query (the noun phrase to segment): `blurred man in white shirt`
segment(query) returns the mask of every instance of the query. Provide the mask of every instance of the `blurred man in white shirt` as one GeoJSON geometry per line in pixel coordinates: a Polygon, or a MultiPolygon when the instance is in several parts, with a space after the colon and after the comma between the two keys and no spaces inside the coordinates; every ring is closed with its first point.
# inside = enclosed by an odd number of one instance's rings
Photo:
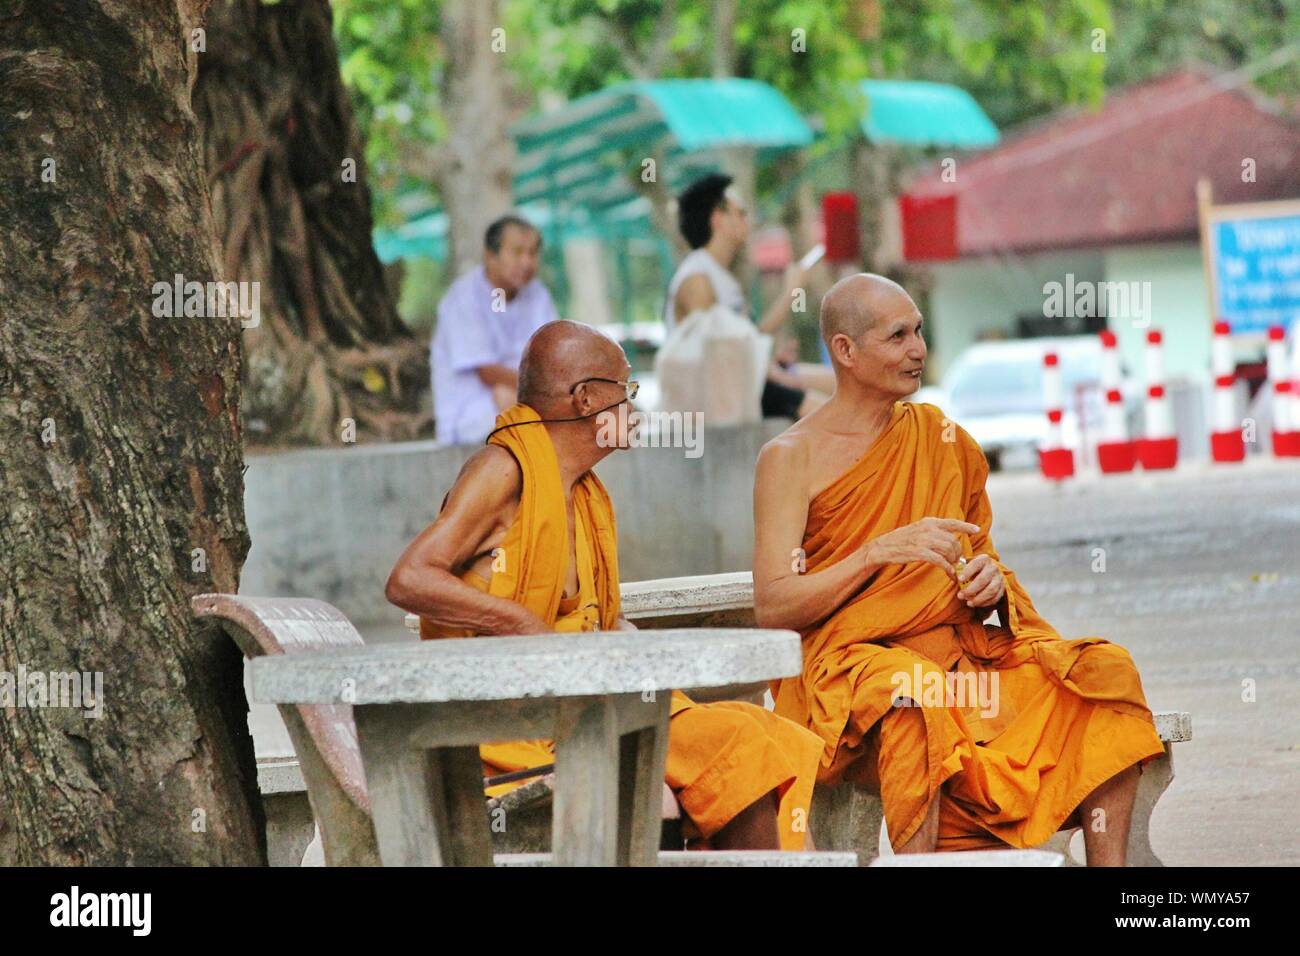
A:
{"type": "Polygon", "coordinates": [[[436,435],[443,444],[478,444],[486,437],[500,411],[516,403],[517,371],[524,347],[534,331],[559,317],[549,292],[537,277],[542,245],[540,231],[516,215],[506,215],[493,222],[485,232],[484,264],[464,274],[453,283],[438,305],[438,318],[431,349],[436,435]]]}

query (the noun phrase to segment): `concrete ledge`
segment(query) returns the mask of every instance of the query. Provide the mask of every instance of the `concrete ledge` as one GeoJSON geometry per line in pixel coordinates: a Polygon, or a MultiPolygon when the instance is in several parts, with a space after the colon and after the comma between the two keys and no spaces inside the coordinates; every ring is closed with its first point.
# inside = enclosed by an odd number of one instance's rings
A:
{"type": "MultiPolygon", "coordinates": [[[[241,571],[241,590],[250,594],[308,594],[334,605],[365,633],[371,625],[392,625],[393,610],[384,597],[384,582],[397,557],[436,515],[439,504],[475,446],[443,446],[424,441],[252,454],[245,480],[245,512],[253,544],[241,571]]],[[[707,574],[748,564],[753,542],[752,493],[754,466],[761,446],[790,423],[771,419],[747,425],[705,427],[703,456],[686,459],[682,449],[645,447],[611,456],[595,469],[613,499],[618,521],[621,574],[629,580],[687,574],[707,574]],[[682,501],[700,502],[701,508],[680,508],[682,501]]]]}
{"type": "Polygon", "coordinates": [[[747,571],[627,582],[621,586],[623,613],[630,621],[691,614],[709,614],[721,611],[752,610],[754,595],[752,573],[747,571]]]}
{"type": "Polygon", "coordinates": [[[307,788],[297,760],[294,756],[257,757],[257,770],[259,790],[265,796],[289,793],[303,793],[307,788]]]}
{"type": "Polygon", "coordinates": [[[1192,737],[1192,722],[1190,713],[1186,712],[1163,711],[1152,713],[1157,731],[1162,742],[1170,743],[1190,741],[1192,737]]]}

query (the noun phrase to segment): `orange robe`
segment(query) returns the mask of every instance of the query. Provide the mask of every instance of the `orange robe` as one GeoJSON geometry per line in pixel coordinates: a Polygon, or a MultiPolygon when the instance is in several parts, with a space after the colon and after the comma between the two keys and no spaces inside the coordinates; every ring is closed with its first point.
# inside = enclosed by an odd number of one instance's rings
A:
{"type": "MultiPolygon", "coordinates": [[[[521,603],[559,631],[611,630],[617,628],[621,610],[615,519],[610,498],[595,473],[588,472],[573,488],[579,593],[566,602],[563,595],[568,557],[565,498],[553,445],[544,426],[526,424],[495,433],[489,440],[511,451],[521,467],[523,478],[520,506],[500,551],[496,552],[490,582],[468,570],[461,580],[487,593],[521,603]]],[[[802,850],[822,743],[816,735],[755,705],[733,702],[700,705],[674,690],[670,710],[670,728],[665,777],[687,817],[687,835],[709,838],[760,797],[774,790],[779,794],[779,825],[783,850],[802,850]]],[[[487,744],[480,748],[487,776],[539,766],[554,761],[554,745],[548,739],[487,744]]],[[[537,421],[536,411],[519,403],[498,416],[497,425],[537,421]]],[[[469,636],[467,631],[438,630],[427,620],[421,620],[421,638],[469,636]]],[[[492,796],[522,784],[518,782],[491,789],[492,796]]]]}
{"type": "Polygon", "coordinates": [[[803,635],[804,674],[772,684],[777,712],[815,731],[825,742],[819,782],[851,781],[879,787],[891,842],[900,847],[922,826],[931,801],[941,793],[939,851],[1007,845],[1024,848],[1041,845],[1068,820],[1084,797],[1118,772],[1164,752],[1129,652],[1096,636],[1066,641],[1039,615],[1014,573],[1000,562],[989,535],[993,519],[985,487],[988,465],[976,442],[933,405],[897,402],[889,425],[862,458],[810,502],[804,540],[808,574],[844,560],[867,541],[928,516],[961,519],[980,526],[978,534],[959,535],[965,557],[989,554],[1005,577],[1006,595],[997,626],[983,623],[993,609],[971,609],[957,597],[958,586],[940,568],[921,562],[886,566],[855,596],[803,635]],[[954,680],[950,691],[937,690],[944,679],[954,680]]]}

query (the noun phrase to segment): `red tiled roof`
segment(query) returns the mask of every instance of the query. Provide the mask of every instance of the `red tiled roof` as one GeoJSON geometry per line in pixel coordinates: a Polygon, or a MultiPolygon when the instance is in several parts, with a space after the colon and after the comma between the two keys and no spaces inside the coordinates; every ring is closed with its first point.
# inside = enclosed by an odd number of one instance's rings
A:
{"type": "Polygon", "coordinates": [[[1203,176],[1212,180],[1215,204],[1249,202],[1300,197],[1300,117],[1284,115],[1245,87],[1226,89],[1227,76],[1198,69],[1185,69],[1112,93],[1098,111],[1070,111],[1033,124],[990,151],[956,161],[956,183],[942,183],[938,166],[922,171],[907,192],[914,197],[956,196],[956,243],[959,256],[1160,241],[1194,239],[1198,232],[1196,181],[1203,176]],[[1242,182],[1242,161],[1255,159],[1255,183],[1242,182]]]}

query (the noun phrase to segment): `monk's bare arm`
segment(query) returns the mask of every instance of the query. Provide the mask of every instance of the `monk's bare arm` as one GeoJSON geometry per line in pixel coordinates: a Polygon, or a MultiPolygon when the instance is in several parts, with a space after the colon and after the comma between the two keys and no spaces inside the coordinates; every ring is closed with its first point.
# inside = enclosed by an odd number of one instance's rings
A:
{"type": "Polygon", "coordinates": [[[823,619],[860,590],[882,565],[869,563],[865,546],[824,570],[811,574],[801,573],[800,549],[802,545],[809,503],[809,482],[806,445],[780,437],[764,446],[758,458],[754,493],[755,525],[754,582],[756,623],[763,627],[804,629],[823,619]]]}
{"type": "Polygon", "coordinates": [[[430,619],[437,625],[450,628],[467,628],[480,635],[542,633],[550,630],[542,620],[517,603],[484,593],[458,579],[474,559],[484,553],[492,534],[514,516],[521,488],[521,476],[515,459],[502,448],[490,446],[476,453],[463,467],[438,518],[412,542],[398,560],[388,580],[385,595],[390,602],[407,611],[430,619]]]}

